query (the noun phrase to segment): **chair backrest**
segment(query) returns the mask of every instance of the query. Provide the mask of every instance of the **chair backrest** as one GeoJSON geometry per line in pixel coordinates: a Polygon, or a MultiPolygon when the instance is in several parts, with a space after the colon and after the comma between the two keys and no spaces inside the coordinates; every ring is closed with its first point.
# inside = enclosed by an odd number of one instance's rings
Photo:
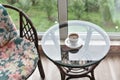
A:
{"type": "Polygon", "coordinates": [[[8,9],[13,10],[17,12],[18,12],[19,16],[19,26],[18,24],[19,29],[19,33],[20,37],[26,38],[28,40],[34,42],[37,49],[38,51],[38,38],[37,33],[34,27],[32,22],[26,14],[21,10],[17,8],[10,5],[7,5],[3,4],[4,7],[8,9]]]}

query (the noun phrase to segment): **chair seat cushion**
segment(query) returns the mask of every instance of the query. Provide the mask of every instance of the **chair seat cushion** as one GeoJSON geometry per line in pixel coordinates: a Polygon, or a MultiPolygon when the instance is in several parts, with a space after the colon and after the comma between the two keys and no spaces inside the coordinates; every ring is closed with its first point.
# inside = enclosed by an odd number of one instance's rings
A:
{"type": "Polygon", "coordinates": [[[28,40],[21,38],[17,37],[15,38],[10,41],[9,42],[7,45],[1,48],[0,49],[0,79],[3,80],[23,80],[27,78],[27,77],[31,75],[31,74],[35,69],[37,65],[38,59],[39,59],[38,56],[37,51],[34,44],[33,43],[28,41],[28,40]]]}

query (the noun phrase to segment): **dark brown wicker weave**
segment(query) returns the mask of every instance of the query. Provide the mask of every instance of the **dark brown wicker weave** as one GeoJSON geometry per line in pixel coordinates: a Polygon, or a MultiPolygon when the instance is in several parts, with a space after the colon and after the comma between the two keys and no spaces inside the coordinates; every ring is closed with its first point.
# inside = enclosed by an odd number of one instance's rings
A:
{"type": "Polygon", "coordinates": [[[40,74],[43,80],[45,77],[45,76],[42,64],[40,56],[40,51],[38,49],[38,38],[36,30],[33,25],[31,21],[25,13],[21,10],[13,6],[4,4],[2,5],[8,9],[15,11],[20,15],[18,16],[19,22],[19,26],[18,24],[19,27],[20,37],[23,37],[33,42],[34,42],[38,52],[39,57],[38,66],[40,73],[40,74]]]}

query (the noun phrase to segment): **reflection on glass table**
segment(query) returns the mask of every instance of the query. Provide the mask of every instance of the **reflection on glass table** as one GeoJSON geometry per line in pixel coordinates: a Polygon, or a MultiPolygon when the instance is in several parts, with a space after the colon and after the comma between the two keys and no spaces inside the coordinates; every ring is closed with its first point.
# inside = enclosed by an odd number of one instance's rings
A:
{"type": "Polygon", "coordinates": [[[45,54],[49,59],[55,63],[60,70],[61,74],[61,78],[64,80],[65,78],[66,80],[70,78],[84,77],[88,77],[92,80],[94,80],[94,70],[95,66],[97,66],[102,59],[104,59],[108,52],[110,47],[110,41],[108,36],[106,32],[97,25],[94,24],[90,22],[77,20],[73,20],[66,22],[62,24],[58,24],[54,25],[49,29],[48,30],[45,34],[42,39],[42,47],[45,54]],[[72,32],[73,33],[80,35],[79,36],[77,43],[75,45],[71,44],[69,40],[69,36],[72,32]],[[78,75],[70,72],[76,68],[77,70],[78,68],[81,69],[81,68],[86,70],[87,68],[88,72],[81,74],[81,71],[79,72],[80,74],[78,75]],[[69,31],[65,32],[69,35],[67,37],[63,38],[59,37],[62,35],[60,34],[64,35],[64,33],[61,33],[60,30],[64,30],[65,27],[69,31]],[[89,71],[91,74],[91,76],[88,75],[89,71]],[[92,66],[92,70],[91,68],[88,68],[92,66]],[[65,71],[66,69],[67,67],[67,71],[65,71]],[[67,74],[67,78],[66,77],[67,74]]]}

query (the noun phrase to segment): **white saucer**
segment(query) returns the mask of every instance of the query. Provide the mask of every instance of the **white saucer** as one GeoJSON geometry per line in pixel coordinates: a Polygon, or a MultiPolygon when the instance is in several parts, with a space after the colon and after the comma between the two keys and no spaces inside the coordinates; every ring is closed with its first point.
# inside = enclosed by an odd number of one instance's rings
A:
{"type": "Polygon", "coordinates": [[[82,46],[83,42],[79,37],[79,39],[76,45],[73,45],[70,43],[68,38],[66,38],[65,43],[65,45],[71,48],[77,48],[81,46],[82,46]]]}

